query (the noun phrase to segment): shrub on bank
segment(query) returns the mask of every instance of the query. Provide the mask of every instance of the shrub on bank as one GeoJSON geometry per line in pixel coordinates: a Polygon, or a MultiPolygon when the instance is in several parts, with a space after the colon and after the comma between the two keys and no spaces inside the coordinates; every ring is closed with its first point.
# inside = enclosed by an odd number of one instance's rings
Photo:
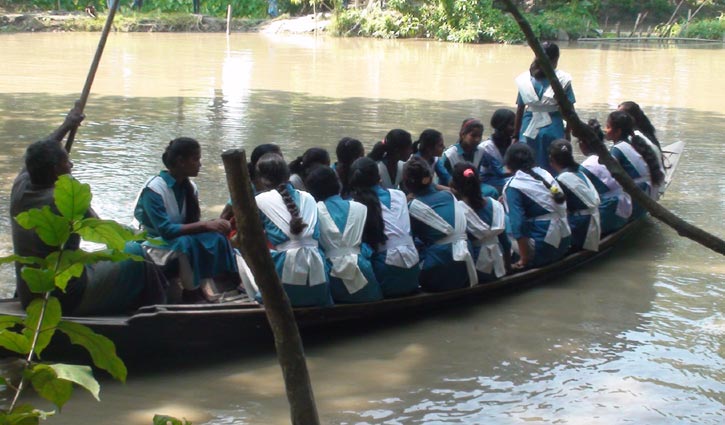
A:
{"type": "Polygon", "coordinates": [[[725,15],[721,15],[719,18],[702,20],[688,24],[681,35],[688,38],[695,38],[717,40],[722,39],[725,35],[725,15]]]}

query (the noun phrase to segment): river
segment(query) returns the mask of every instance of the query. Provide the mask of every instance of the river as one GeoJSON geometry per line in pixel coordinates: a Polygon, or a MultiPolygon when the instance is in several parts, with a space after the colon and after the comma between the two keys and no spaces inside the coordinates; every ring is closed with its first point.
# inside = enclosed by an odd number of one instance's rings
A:
{"type": "MultiPolygon", "coordinates": [[[[558,281],[475,305],[350,335],[343,331],[311,339],[306,347],[316,397],[324,424],[463,424],[566,423],[570,424],[661,423],[721,424],[725,419],[725,264],[722,257],[678,235],[658,222],[649,219],[636,234],[603,259],[558,281]]],[[[391,128],[402,127],[416,135],[428,127],[443,131],[448,145],[454,143],[461,120],[473,116],[487,124],[494,109],[514,106],[516,90],[512,79],[529,65],[533,54],[524,46],[446,44],[428,41],[391,41],[235,34],[229,38],[215,34],[111,34],[72,154],[75,177],[93,186],[93,205],[101,216],[129,223],[135,194],[146,178],[161,168],[160,155],[168,141],[181,135],[196,137],[203,145],[203,168],[198,178],[204,217],[214,217],[228,197],[220,157],[222,150],[271,142],[280,144],[289,160],[311,146],[333,147],[341,136],[357,137],[369,147],[391,128]]],[[[725,50],[720,46],[563,45],[560,67],[571,73],[580,117],[604,119],[624,99],[639,102],[653,122],[663,143],[684,140],[689,144],[663,205],[699,226],[723,236],[725,217],[725,117],[721,111],[725,82],[715,74],[725,69],[725,50]]],[[[103,379],[100,404],[79,390],[52,424],[148,424],[153,413],[174,414],[200,424],[288,424],[286,398],[274,352],[268,347],[234,355],[211,355],[183,362],[149,358],[150,366],[134,366],[125,385],[103,379]]],[[[98,34],[0,34],[0,196],[0,254],[12,252],[7,205],[11,184],[21,165],[24,147],[57,127],[81,90],[98,34]]],[[[10,296],[14,286],[12,268],[0,268],[0,294],[10,296]]]]}

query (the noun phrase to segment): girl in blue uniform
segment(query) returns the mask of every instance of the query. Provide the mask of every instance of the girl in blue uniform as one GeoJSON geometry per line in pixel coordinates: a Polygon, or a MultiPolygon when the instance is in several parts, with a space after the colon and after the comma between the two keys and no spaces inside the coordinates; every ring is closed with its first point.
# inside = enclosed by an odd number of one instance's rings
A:
{"type": "Polygon", "coordinates": [[[304,183],[308,173],[314,168],[321,165],[330,167],[330,156],[326,149],[314,147],[305,151],[303,155],[298,157],[289,164],[289,168],[291,173],[290,182],[296,190],[307,190],[304,183]]]}
{"type": "Polygon", "coordinates": [[[372,150],[367,157],[377,162],[379,175],[381,179],[380,185],[387,189],[395,189],[399,188],[402,177],[402,169],[404,164],[411,156],[413,149],[412,137],[407,131],[400,129],[394,129],[387,133],[383,141],[376,143],[372,150]]]}
{"type": "Polygon", "coordinates": [[[414,156],[420,157],[426,161],[434,172],[434,183],[437,185],[448,186],[451,177],[448,171],[443,164],[442,156],[445,148],[443,136],[439,131],[432,129],[426,129],[421,134],[418,140],[413,145],[414,156]]]}
{"type": "MultiPolygon", "coordinates": [[[[474,118],[469,118],[463,121],[459,134],[459,138],[457,143],[444,151],[443,158],[444,166],[448,173],[452,174],[454,166],[460,162],[468,162],[474,165],[478,171],[480,167],[484,152],[481,142],[484,129],[483,123],[479,120],[474,118]]],[[[481,183],[481,189],[483,196],[488,196],[498,198],[499,194],[497,190],[485,183],[481,183]]],[[[477,172],[477,176],[480,177],[477,172]]]]}
{"type": "Polygon", "coordinates": [[[156,263],[162,266],[168,266],[171,260],[177,259],[182,286],[186,291],[195,291],[197,295],[210,296],[197,290],[204,280],[215,278],[238,279],[237,268],[232,247],[224,235],[231,229],[229,221],[222,219],[201,221],[197,187],[189,178],[197,176],[201,167],[201,149],[199,143],[194,139],[182,137],[171,141],[162,156],[162,160],[167,169],[147,181],[137,200],[133,216],[150,236],[162,238],[166,245],[160,246],[147,246],[147,250],[156,263]]]}
{"type": "Polygon", "coordinates": [[[556,181],[547,171],[536,166],[533,150],[526,144],[516,143],[509,148],[504,159],[506,167],[514,174],[504,187],[503,200],[509,219],[508,235],[516,241],[513,247],[520,259],[512,265],[513,269],[522,269],[532,267],[539,267],[563,258],[570,247],[570,229],[567,222],[567,208],[565,195],[556,181]]]}
{"type": "Polygon", "coordinates": [[[368,210],[362,241],[370,246],[375,252],[372,257],[373,270],[386,298],[407,295],[417,291],[420,271],[418,254],[410,233],[410,218],[405,194],[401,190],[383,188],[379,185],[380,177],[377,164],[369,158],[360,158],[352,164],[350,171],[350,182],[351,194],[354,200],[365,205],[368,210]]]}
{"type": "MultiPolygon", "coordinates": [[[[538,60],[533,60],[529,70],[519,75],[516,79],[518,90],[515,133],[520,141],[528,144],[535,153],[535,162],[537,166],[545,169],[552,174],[553,170],[549,168],[548,151],[549,146],[554,140],[564,138],[569,132],[564,126],[564,122],[550,84],[539,65],[538,60]]],[[[556,74],[570,102],[575,104],[575,98],[571,83],[572,79],[571,75],[561,70],[556,69],[556,74]]],[[[560,54],[557,44],[546,42],[543,46],[546,53],[554,68],[557,67],[560,54]]]]}
{"type": "Polygon", "coordinates": [[[343,137],[338,143],[336,150],[337,161],[333,167],[337,174],[342,187],[340,194],[344,199],[348,199],[350,191],[349,184],[349,171],[352,164],[356,159],[365,156],[365,151],[363,145],[359,140],[348,137],[343,137]]]}
{"type": "Polygon", "coordinates": [[[568,215],[568,221],[571,231],[571,251],[577,251],[584,249],[598,252],[601,232],[599,209],[600,201],[597,191],[580,166],[574,159],[571,144],[562,138],[551,143],[549,151],[551,167],[558,173],[556,179],[566,196],[568,215]]]}
{"type": "Polygon", "coordinates": [[[320,243],[325,253],[330,270],[330,286],[333,298],[336,303],[356,303],[376,301],[383,299],[382,291],[373,271],[371,261],[372,249],[361,240],[367,216],[367,207],[357,202],[345,200],[339,195],[340,185],[335,171],[328,167],[318,166],[310,172],[305,182],[311,193],[318,202],[318,220],[320,224],[320,243]]]}
{"type": "MultiPolygon", "coordinates": [[[[623,111],[613,111],[608,117],[604,132],[607,139],[611,140],[615,143],[610,152],[627,173],[644,192],[654,199],[657,199],[659,192],[659,186],[664,183],[664,173],[656,152],[643,138],[634,132],[634,120],[629,114],[623,111]]],[[[641,217],[647,211],[635,202],[633,206],[632,220],[641,217]]]]}
{"type": "Polygon", "coordinates": [[[320,236],[317,205],[313,197],[308,193],[294,189],[289,182],[289,168],[280,155],[269,153],[261,157],[255,168],[261,191],[255,198],[266,234],[268,242],[272,247],[270,252],[282,284],[293,306],[326,306],[332,304],[325,259],[318,242],[320,236]]]}
{"type": "Polygon", "coordinates": [[[510,175],[504,166],[503,161],[506,151],[513,141],[514,133],[515,114],[511,111],[507,109],[498,109],[494,113],[491,119],[491,125],[494,131],[490,138],[482,143],[483,154],[480,164],[480,168],[481,182],[494,187],[500,194],[504,186],[510,175]]]}
{"type": "Polygon", "coordinates": [[[422,266],[420,277],[420,286],[425,291],[436,292],[462,288],[478,284],[478,278],[466,233],[466,224],[465,211],[449,191],[437,191],[432,183],[432,170],[422,158],[413,158],[405,164],[403,182],[405,187],[413,198],[408,205],[411,217],[411,226],[414,238],[420,242],[420,254],[422,266]]]}
{"type": "Polygon", "coordinates": [[[451,186],[458,195],[466,213],[467,225],[467,232],[473,246],[473,254],[478,274],[479,282],[490,281],[505,275],[507,270],[510,266],[510,256],[511,244],[505,231],[507,220],[504,208],[496,199],[482,196],[476,176],[475,166],[465,162],[456,164],[452,177],[451,186]]]}

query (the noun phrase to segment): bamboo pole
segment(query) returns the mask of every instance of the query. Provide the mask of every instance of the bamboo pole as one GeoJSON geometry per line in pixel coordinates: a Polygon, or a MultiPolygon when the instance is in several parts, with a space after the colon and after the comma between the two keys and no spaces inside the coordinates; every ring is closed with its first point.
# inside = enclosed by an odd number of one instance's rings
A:
{"type": "Polygon", "coordinates": [[[586,143],[591,150],[599,156],[599,162],[607,167],[615,179],[632,198],[636,202],[643,206],[651,215],[671,227],[680,235],[688,238],[720,254],[725,256],[725,241],[683,220],[656,202],[641,190],[610,154],[604,143],[600,141],[591,128],[580,120],[559,81],[552,66],[541,45],[529,24],[511,0],[502,0],[507,8],[523,31],[529,45],[533,51],[553,89],[561,112],[567,123],[572,129],[575,136],[586,143]]]}
{"type": "Polygon", "coordinates": [[[228,4],[227,8],[227,12],[226,31],[226,35],[230,35],[231,28],[232,10],[232,5],[228,4]]]}
{"type": "MultiPolygon", "coordinates": [[[[117,11],[120,0],[114,0],[110,9],[109,10],[95,54],[92,62],[83,88],[81,93],[80,100],[75,104],[79,108],[79,112],[82,113],[86,105],[90,92],[103,52],[113,21],[116,11],[117,11]]],[[[69,154],[71,151],[77,129],[76,127],[71,130],[65,145],[65,149],[69,154]]]]}
{"type": "Polygon", "coordinates": [[[273,333],[279,362],[283,373],[292,422],[295,425],[315,425],[320,423],[307,368],[302,343],[291,306],[277,274],[266,244],[261,221],[253,194],[244,151],[236,149],[225,151],[222,155],[227,181],[229,188],[241,249],[248,264],[262,293],[266,315],[273,333]]]}

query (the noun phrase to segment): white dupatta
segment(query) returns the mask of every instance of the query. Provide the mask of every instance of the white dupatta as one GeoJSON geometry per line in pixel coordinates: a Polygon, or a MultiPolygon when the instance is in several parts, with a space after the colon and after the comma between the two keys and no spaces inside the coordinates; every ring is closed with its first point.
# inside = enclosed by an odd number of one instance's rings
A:
{"type": "Polygon", "coordinates": [[[391,200],[391,205],[389,209],[382,201],[381,206],[384,225],[384,230],[387,240],[385,244],[379,247],[379,251],[386,250],[386,257],[385,264],[407,269],[414,267],[419,264],[419,256],[412,238],[410,234],[411,230],[409,213],[406,196],[401,190],[389,189],[391,200]]]}
{"type": "Polygon", "coordinates": [[[598,194],[593,185],[586,176],[579,176],[574,173],[566,171],[557,176],[557,181],[566,187],[578,198],[585,204],[586,209],[576,212],[581,215],[591,215],[589,222],[583,248],[590,251],[598,251],[601,234],[601,223],[599,211],[600,199],[598,194]]]}
{"type": "Polygon", "coordinates": [[[299,235],[292,235],[289,224],[291,217],[282,197],[275,189],[256,195],[255,200],[260,211],[268,217],[290,240],[275,246],[274,250],[286,252],[281,279],[282,283],[294,285],[306,285],[309,277],[310,287],[327,282],[323,260],[318,249],[318,243],[313,236],[318,220],[318,210],[314,199],[308,192],[298,191],[300,199],[299,209],[301,218],[307,225],[299,235]]]}
{"type": "Polygon", "coordinates": [[[454,208],[455,226],[452,226],[429,206],[421,201],[415,199],[409,203],[410,216],[414,217],[432,228],[446,235],[434,243],[440,245],[451,244],[452,248],[452,258],[456,261],[464,261],[467,269],[470,285],[471,286],[478,284],[478,277],[475,264],[471,254],[468,248],[466,232],[466,217],[464,209],[454,200],[454,208]]]}
{"type": "MultiPolygon", "coordinates": [[[[515,79],[522,101],[526,104],[528,111],[532,112],[532,118],[523,134],[526,137],[533,139],[537,137],[540,128],[546,127],[551,124],[550,112],[554,112],[558,110],[558,104],[555,98],[551,85],[546,89],[540,99],[534,87],[534,80],[529,71],[525,71],[515,79]]],[[[572,78],[570,74],[560,70],[556,70],[556,75],[564,90],[571,84],[572,78]]]]}
{"type": "MultiPolygon", "coordinates": [[[[463,155],[459,151],[459,145],[457,144],[450,147],[443,152],[443,157],[447,158],[452,169],[458,162],[468,162],[463,155]]],[[[473,161],[471,162],[477,170],[482,160],[484,153],[483,147],[479,144],[476,149],[473,156],[473,161]]]]}
{"type": "Polygon", "coordinates": [[[323,201],[317,203],[321,235],[320,242],[328,258],[332,264],[331,276],[340,278],[350,294],[354,294],[366,286],[368,281],[358,266],[358,259],[363,232],[367,215],[367,209],[364,205],[354,201],[349,201],[350,207],[344,231],[341,233],[323,201]]]}
{"type": "MultiPolygon", "coordinates": [[[[558,248],[562,238],[572,235],[567,220],[567,209],[566,202],[558,205],[554,200],[551,191],[540,181],[534,178],[525,172],[518,170],[504,188],[504,205],[508,212],[508,204],[505,193],[508,186],[515,188],[521,191],[549,213],[540,216],[528,218],[533,221],[546,220],[550,221],[544,241],[553,247],[558,248]]],[[[556,187],[561,190],[558,184],[550,174],[545,170],[535,166],[532,171],[542,177],[552,186],[556,187]]]]}
{"type": "Polygon", "coordinates": [[[464,210],[467,223],[467,232],[473,235],[476,239],[473,244],[481,247],[476,263],[476,269],[484,273],[489,274],[494,273],[496,277],[501,277],[506,274],[504,257],[498,237],[501,233],[505,231],[505,214],[504,207],[497,201],[490,198],[486,202],[491,202],[493,211],[491,225],[484,222],[474,210],[463,201],[458,201],[459,206],[464,210]]]}
{"type": "Polygon", "coordinates": [[[402,180],[403,170],[405,163],[404,161],[398,161],[396,174],[395,181],[392,180],[388,170],[387,166],[384,161],[378,161],[377,164],[379,172],[381,179],[381,186],[387,189],[396,189],[399,187],[402,180]]]}
{"type": "Polygon", "coordinates": [[[590,155],[580,164],[606,185],[609,190],[601,195],[601,198],[608,198],[617,197],[617,206],[615,212],[616,215],[622,218],[627,219],[632,215],[632,202],[630,194],[626,193],[604,165],[599,163],[599,159],[597,155],[590,155]]]}

